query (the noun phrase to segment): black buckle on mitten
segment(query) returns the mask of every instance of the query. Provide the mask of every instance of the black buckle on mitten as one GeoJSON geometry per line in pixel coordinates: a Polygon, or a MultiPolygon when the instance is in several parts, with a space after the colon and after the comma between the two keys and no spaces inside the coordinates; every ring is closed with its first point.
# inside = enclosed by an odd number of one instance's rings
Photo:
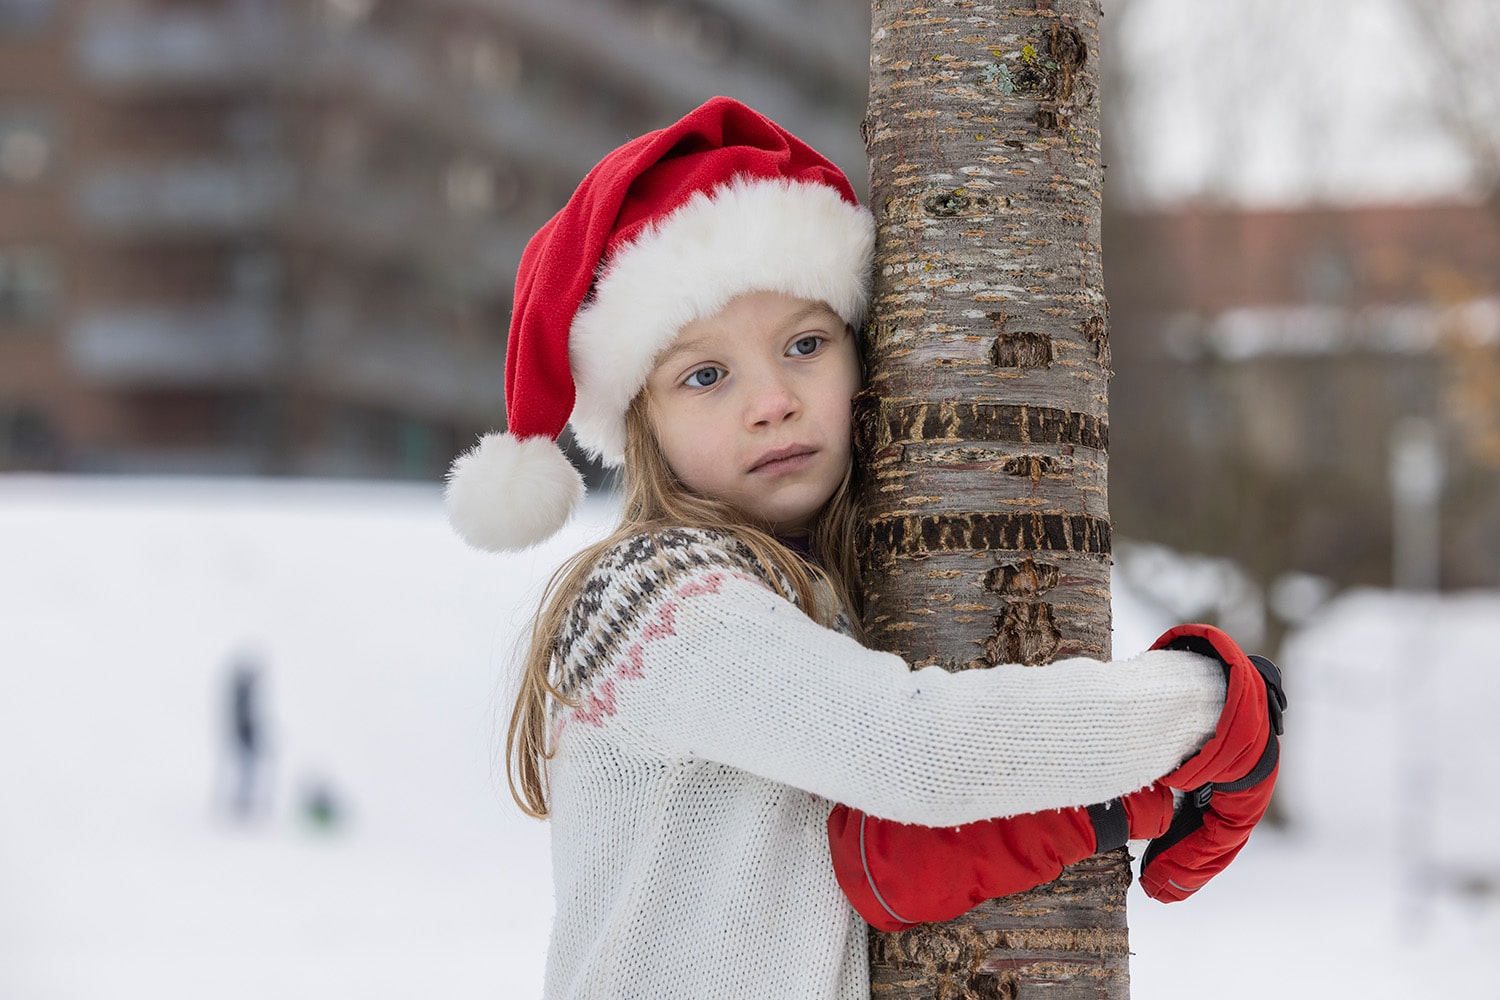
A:
{"type": "Polygon", "coordinates": [[[1268,696],[1268,710],[1276,736],[1283,735],[1283,725],[1282,716],[1287,704],[1287,700],[1282,687],[1282,674],[1274,662],[1260,654],[1251,654],[1247,657],[1260,673],[1267,688],[1268,696]]]}
{"type": "Polygon", "coordinates": [[[1141,862],[1142,871],[1163,851],[1173,846],[1202,827],[1205,807],[1212,794],[1212,784],[1207,784],[1189,794],[1177,811],[1167,831],[1159,837],[1153,839],[1148,843],[1141,862]],[[1199,794],[1207,790],[1201,805],[1198,800],[1199,794]]]}
{"type": "Polygon", "coordinates": [[[1203,825],[1203,816],[1217,790],[1227,793],[1243,791],[1253,787],[1273,774],[1279,759],[1279,741],[1274,734],[1268,734],[1266,746],[1253,768],[1241,778],[1230,782],[1207,783],[1187,793],[1167,832],[1149,843],[1144,856],[1143,865],[1148,864],[1160,852],[1174,845],[1203,825]]]}

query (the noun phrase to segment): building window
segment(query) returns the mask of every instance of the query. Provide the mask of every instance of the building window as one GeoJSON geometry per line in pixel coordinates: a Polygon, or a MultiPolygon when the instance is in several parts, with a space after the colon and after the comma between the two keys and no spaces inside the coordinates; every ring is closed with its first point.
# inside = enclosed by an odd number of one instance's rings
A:
{"type": "Polygon", "coordinates": [[[51,318],[56,311],[60,289],[60,275],[56,256],[49,250],[30,247],[0,248],[0,327],[38,323],[51,318]]]}
{"type": "Polygon", "coordinates": [[[283,282],[283,271],[281,258],[272,250],[261,248],[244,248],[235,253],[229,261],[228,276],[228,286],[230,298],[233,302],[268,307],[278,300],[283,282]]]}
{"type": "Polygon", "coordinates": [[[56,156],[56,137],[50,114],[37,109],[11,106],[0,108],[0,184],[24,184],[33,183],[43,178],[53,166],[56,156]]]}
{"type": "Polygon", "coordinates": [[[325,173],[347,182],[352,174],[363,173],[370,159],[372,137],[370,129],[365,122],[344,110],[337,110],[325,115],[320,132],[317,153],[320,169],[325,173]]]}
{"type": "Polygon", "coordinates": [[[729,19],[705,5],[673,1],[663,2],[648,1],[640,5],[640,11],[656,40],[666,46],[688,55],[707,65],[721,65],[728,61],[735,49],[735,30],[729,19]]]}
{"type": "Polygon", "coordinates": [[[443,176],[443,195],[448,208],[454,215],[470,217],[501,213],[513,208],[520,196],[520,179],[508,166],[493,160],[473,157],[460,157],[449,164],[443,176]]]}
{"type": "Polygon", "coordinates": [[[0,0],[0,36],[30,34],[40,32],[51,19],[56,5],[55,0],[0,0]]]}
{"type": "Polygon", "coordinates": [[[451,78],[462,85],[489,92],[512,90],[519,84],[524,72],[524,60],[520,47],[508,39],[497,37],[493,33],[466,32],[450,36],[447,47],[448,70],[451,78]]]}
{"type": "Polygon", "coordinates": [[[1304,256],[1301,277],[1306,300],[1312,303],[1324,305],[1343,305],[1348,303],[1354,294],[1355,280],[1352,263],[1348,254],[1338,247],[1326,246],[1304,256]]]}
{"type": "Polygon", "coordinates": [[[340,27],[354,27],[369,20],[378,0],[325,0],[324,9],[329,20],[340,27]]]}

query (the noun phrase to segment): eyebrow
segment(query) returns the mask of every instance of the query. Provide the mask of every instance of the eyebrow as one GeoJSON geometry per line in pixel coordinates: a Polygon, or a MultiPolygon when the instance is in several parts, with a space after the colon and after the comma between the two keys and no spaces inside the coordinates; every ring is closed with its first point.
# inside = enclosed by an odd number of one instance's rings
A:
{"type": "Polygon", "coordinates": [[[818,313],[826,313],[834,316],[838,316],[828,305],[821,303],[810,303],[784,319],[781,324],[782,330],[798,325],[811,316],[818,313]]]}
{"type": "Polygon", "coordinates": [[[690,353],[703,347],[706,341],[702,338],[674,344],[659,355],[652,370],[658,370],[674,360],[678,355],[690,353]]]}

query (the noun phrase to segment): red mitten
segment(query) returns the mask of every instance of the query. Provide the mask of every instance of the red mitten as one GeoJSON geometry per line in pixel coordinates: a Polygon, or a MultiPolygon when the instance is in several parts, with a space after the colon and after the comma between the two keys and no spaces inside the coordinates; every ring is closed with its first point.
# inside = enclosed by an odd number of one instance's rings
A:
{"type": "Polygon", "coordinates": [[[1168,830],[1174,808],[1171,790],[1160,783],[1105,804],[1023,815],[946,828],[903,824],[870,816],[838,804],[828,820],[831,855],[837,880],[856,911],[873,927],[886,931],[902,930],[920,923],[951,920],[987,899],[1023,891],[1056,879],[1064,867],[1130,840],[1158,837],[1168,830]]]}
{"type": "Polygon", "coordinates": [[[1225,667],[1227,696],[1214,735],[1197,754],[1161,780],[1168,786],[1189,792],[1169,829],[1150,843],[1141,862],[1140,884],[1147,895],[1164,902],[1180,901],[1198,890],[1235,858],[1269,805],[1278,769],[1282,713],[1286,704],[1279,670],[1268,658],[1246,655],[1223,631],[1208,625],[1182,625],[1166,632],[1152,647],[1190,650],[1216,659],[1225,667]]]}

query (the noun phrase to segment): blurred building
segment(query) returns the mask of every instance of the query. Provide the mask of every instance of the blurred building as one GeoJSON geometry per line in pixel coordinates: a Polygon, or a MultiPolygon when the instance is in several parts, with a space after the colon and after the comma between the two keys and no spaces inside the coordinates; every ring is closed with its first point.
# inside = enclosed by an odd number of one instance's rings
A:
{"type": "Polygon", "coordinates": [[[665,124],[716,92],[743,98],[832,155],[862,185],[865,159],[857,129],[867,90],[868,10],[859,0],[206,0],[0,0],[0,469],[229,472],[433,477],[478,432],[503,422],[503,358],[512,284],[522,245],[601,155],[628,138],[665,124]]]}
{"type": "Polygon", "coordinates": [[[1191,209],[1110,219],[1106,255],[1116,376],[1111,385],[1111,506],[1119,533],[1234,557],[1264,584],[1286,569],[1322,574],[1344,584],[1390,585],[1392,573],[1392,446],[1413,417],[1435,429],[1446,468],[1440,484],[1441,580],[1448,587],[1500,586],[1500,210],[1480,203],[1283,211],[1191,209]]]}

